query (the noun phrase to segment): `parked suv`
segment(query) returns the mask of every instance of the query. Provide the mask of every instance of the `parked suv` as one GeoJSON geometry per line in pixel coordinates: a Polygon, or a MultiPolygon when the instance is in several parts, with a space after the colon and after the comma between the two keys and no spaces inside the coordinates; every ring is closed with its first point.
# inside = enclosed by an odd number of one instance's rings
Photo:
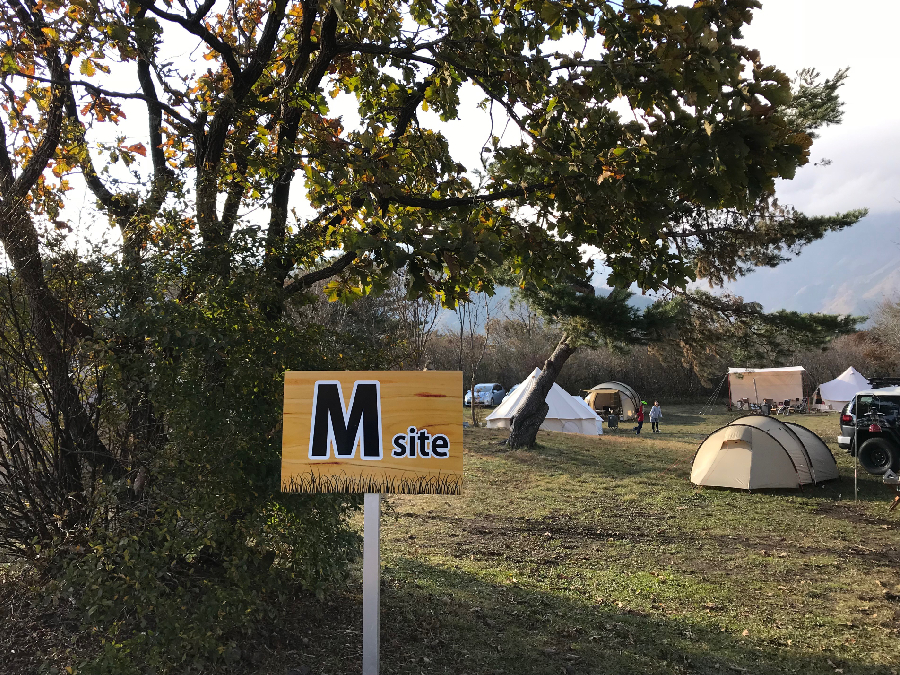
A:
{"type": "MultiPolygon", "coordinates": [[[[855,399],[852,399],[841,409],[839,418],[840,428],[840,434],[837,438],[839,448],[850,452],[853,440],[855,425],[855,399]]],[[[855,453],[851,452],[851,455],[855,453]]]]}
{"type": "Polygon", "coordinates": [[[841,412],[841,435],[838,440],[841,447],[847,446],[851,455],[858,455],[860,465],[872,475],[882,475],[889,470],[900,471],[900,386],[883,388],[858,393],[855,398],[859,408],[854,410],[852,404],[845,407],[841,412]]]}

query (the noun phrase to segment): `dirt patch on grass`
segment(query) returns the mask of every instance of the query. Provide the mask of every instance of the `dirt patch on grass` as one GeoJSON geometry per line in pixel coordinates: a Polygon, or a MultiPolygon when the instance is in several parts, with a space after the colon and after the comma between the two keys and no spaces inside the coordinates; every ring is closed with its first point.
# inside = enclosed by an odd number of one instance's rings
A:
{"type": "Polygon", "coordinates": [[[890,500],[886,498],[885,503],[884,515],[882,516],[861,511],[851,502],[824,502],[818,506],[817,513],[826,516],[857,524],[874,525],[887,530],[900,529],[900,511],[888,512],[890,500]]]}

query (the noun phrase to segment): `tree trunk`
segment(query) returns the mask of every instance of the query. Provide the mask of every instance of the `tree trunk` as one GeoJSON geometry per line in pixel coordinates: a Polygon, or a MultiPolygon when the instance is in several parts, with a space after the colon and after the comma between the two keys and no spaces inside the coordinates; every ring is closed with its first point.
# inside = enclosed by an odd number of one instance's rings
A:
{"type": "Polygon", "coordinates": [[[571,336],[564,334],[550,358],[546,360],[540,374],[517,412],[512,418],[508,443],[510,448],[534,447],[536,440],[536,435],[548,412],[549,408],[546,402],[546,398],[557,378],[562,367],[566,361],[575,351],[577,347],[571,343],[571,336]]]}
{"type": "MultiPolygon", "coordinates": [[[[72,364],[66,352],[67,333],[72,333],[80,322],[73,317],[70,322],[68,309],[51,292],[44,277],[37,234],[28,214],[15,207],[9,208],[7,200],[0,212],[0,239],[27,296],[32,317],[32,327],[37,347],[43,359],[47,374],[47,380],[54,403],[64,420],[64,428],[68,441],[60,450],[62,462],[59,468],[62,483],[73,492],[81,490],[80,459],[84,459],[92,466],[107,472],[114,468],[114,460],[100,438],[90,418],[79,399],[76,388],[69,375],[72,364]]],[[[91,330],[85,326],[81,333],[91,330]]]]}

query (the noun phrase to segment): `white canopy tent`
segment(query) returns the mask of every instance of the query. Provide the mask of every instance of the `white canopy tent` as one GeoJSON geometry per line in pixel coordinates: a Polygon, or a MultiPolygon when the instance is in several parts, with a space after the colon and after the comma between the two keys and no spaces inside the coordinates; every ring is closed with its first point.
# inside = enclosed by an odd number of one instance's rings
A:
{"type": "Polygon", "coordinates": [[[788,399],[803,399],[802,375],[805,369],[801,366],[790,367],[757,369],[741,368],[729,368],[728,374],[730,401],[735,404],[742,399],[747,399],[752,403],[762,403],[766,398],[778,402],[788,399]]]}
{"type": "MultiPolygon", "coordinates": [[[[540,428],[544,430],[591,435],[602,433],[599,417],[581,400],[569,394],[555,382],[545,400],[549,407],[545,421],[540,428]]],[[[537,377],[541,372],[539,368],[538,367],[498,405],[486,419],[488,428],[509,428],[512,419],[532,388],[537,377]]]]}
{"type": "Polygon", "coordinates": [[[839,410],[854,397],[856,393],[870,388],[869,381],[851,366],[839,376],[833,380],[820,384],[818,388],[818,394],[821,398],[824,405],[831,410],[839,410]]]}

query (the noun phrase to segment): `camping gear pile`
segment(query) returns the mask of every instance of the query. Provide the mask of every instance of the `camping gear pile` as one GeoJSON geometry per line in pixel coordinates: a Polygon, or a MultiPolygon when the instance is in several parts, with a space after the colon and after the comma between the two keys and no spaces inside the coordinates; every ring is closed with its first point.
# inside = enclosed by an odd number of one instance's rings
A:
{"type": "MultiPolygon", "coordinates": [[[[569,394],[555,382],[545,399],[549,409],[541,430],[594,435],[602,434],[602,420],[584,400],[569,394]]],[[[500,403],[486,419],[486,427],[491,428],[510,428],[511,420],[525,400],[541,370],[536,368],[522,383],[510,389],[510,394],[500,403]]]]}
{"type": "Polygon", "coordinates": [[[796,488],[837,478],[838,471],[834,457],[824,442],[813,432],[802,426],[762,415],[748,415],[737,419],[709,435],[700,446],[694,458],[691,475],[691,482],[698,485],[751,489],[776,488],[796,488]]]}
{"type": "Polygon", "coordinates": [[[614,380],[597,385],[589,390],[584,399],[592,410],[598,413],[604,420],[608,420],[611,416],[615,416],[617,420],[633,420],[640,404],[640,398],[635,390],[626,384],[614,380]]]}

